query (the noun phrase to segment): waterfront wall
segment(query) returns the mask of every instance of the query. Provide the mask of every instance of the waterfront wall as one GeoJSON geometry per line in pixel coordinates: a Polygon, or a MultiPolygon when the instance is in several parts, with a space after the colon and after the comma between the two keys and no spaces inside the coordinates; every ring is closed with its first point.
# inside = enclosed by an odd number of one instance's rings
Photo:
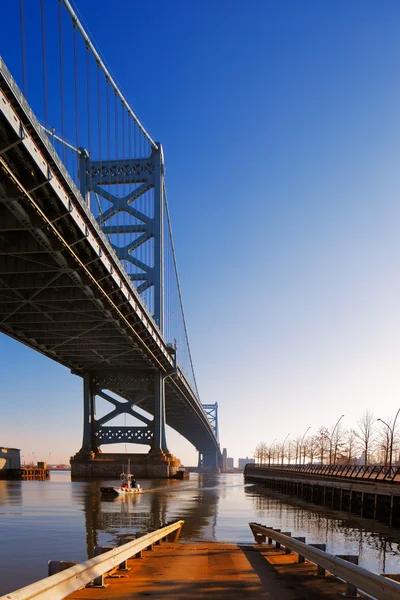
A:
{"type": "Polygon", "coordinates": [[[169,478],[175,476],[180,466],[180,460],[172,455],[158,454],[121,454],[101,453],[96,455],[93,453],[79,453],[70,459],[72,478],[119,478],[123,469],[127,467],[128,459],[130,460],[130,468],[132,473],[139,478],[169,478]]]}
{"type": "Polygon", "coordinates": [[[246,482],[256,482],[264,484],[267,488],[315,504],[328,507],[334,510],[344,511],[365,518],[371,518],[395,528],[400,528],[400,482],[390,482],[349,479],[342,479],[336,477],[312,475],[276,468],[270,468],[266,466],[246,465],[244,475],[246,482]]]}

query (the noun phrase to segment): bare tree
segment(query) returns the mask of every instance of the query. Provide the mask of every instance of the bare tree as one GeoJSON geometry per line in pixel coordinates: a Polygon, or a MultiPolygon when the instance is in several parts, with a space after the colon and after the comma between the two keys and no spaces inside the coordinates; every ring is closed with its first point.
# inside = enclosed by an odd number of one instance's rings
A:
{"type": "Polygon", "coordinates": [[[324,459],[327,454],[329,449],[330,439],[329,432],[327,428],[322,425],[317,432],[315,437],[316,441],[316,455],[319,460],[323,465],[324,459]]]}
{"type": "Polygon", "coordinates": [[[359,450],[360,443],[356,431],[352,428],[346,432],[345,439],[345,445],[344,452],[345,456],[346,464],[350,465],[354,463],[357,457],[359,450]]]}
{"type": "Polygon", "coordinates": [[[378,458],[379,462],[383,463],[384,467],[386,468],[388,464],[389,460],[389,454],[390,450],[391,438],[390,430],[382,423],[380,429],[379,427],[377,444],[378,458]]]}
{"type": "Polygon", "coordinates": [[[294,449],[295,459],[295,463],[296,465],[301,463],[301,438],[300,436],[294,440],[292,442],[294,449]]]}
{"type": "Polygon", "coordinates": [[[292,443],[290,440],[289,442],[286,449],[286,456],[288,464],[291,464],[292,452],[293,450],[292,443]]]}
{"type": "Polygon", "coordinates": [[[332,431],[330,437],[330,446],[331,450],[333,450],[332,454],[333,460],[333,464],[337,464],[340,460],[342,456],[345,443],[345,438],[346,430],[342,428],[340,422],[335,425],[332,431]]]}
{"type": "Polygon", "coordinates": [[[375,420],[373,412],[368,410],[365,410],[361,418],[358,422],[358,429],[356,434],[361,443],[364,461],[364,465],[369,465],[369,455],[373,439],[374,429],[374,422],[375,420]]]}
{"type": "Polygon", "coordinates": [[[280,446],[276,444],[274,444],[271,449],[271,454],[273,463],[275,463],[276,458],[279,463],[279,458],[280,446]]]}
{"type": "Polygon", "coordinates": [[[313,463],[315,457],[317,452],[318,446],[317,437],[318,436],[314,435],[307,438],[306,445],[307,455],[310,459],[310,463],[313,463]]]}
{"type": "Polygon", "coordinates": [[[260,464],[264,463],[264,462],[266,458],[266,446],[265,442],[260,442],[256,447],[254,453],[254,457],[257,464],[257,462],[260,464]]]}
{"type": "Polygon", "coordinates": [[[268,445],[266,451],[266,458],[268,461],[268,465],[270,465],[273,457],[273,445],[268,445]]]}

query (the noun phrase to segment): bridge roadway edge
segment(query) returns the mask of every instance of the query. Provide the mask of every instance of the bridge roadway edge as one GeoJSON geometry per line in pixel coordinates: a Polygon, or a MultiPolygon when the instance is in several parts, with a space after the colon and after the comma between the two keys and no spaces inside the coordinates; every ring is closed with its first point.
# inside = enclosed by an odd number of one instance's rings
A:
{"type": "Polygon", "coordinates": [[[289,471],[284,468],[253,465],[248,464],[245,468],[244,475],[245,481],[263,484],[266,488],[307,502],[316,505],[324,506],[332,510],[344,511],[362,518],[369,518],[380,522],[394,528],[400,529],[400,484],[387,481],[361,480],[328,476],[313,475],[294,471],[289,471]]]}

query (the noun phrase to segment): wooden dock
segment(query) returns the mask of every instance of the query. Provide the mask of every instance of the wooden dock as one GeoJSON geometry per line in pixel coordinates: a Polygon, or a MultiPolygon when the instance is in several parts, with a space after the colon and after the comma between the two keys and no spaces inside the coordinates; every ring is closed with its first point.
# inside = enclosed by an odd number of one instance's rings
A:
{"type": "Polygon", "coordinates": [[[306,562],[298,565],[296,553],[287,554],[268,545],[257,546],[207,542],[190,543],[166,542],[158,546],[154,545],[152,551],[143,551],[143,557],[128,560],[129,572],[117,571],[104,579],[106,588],[83,588],[67,597],[72,600],[118,600],[137,599],[147,596],[160,599],[168,597],[176,599],[195,600],[240,600],[244,598],[251,600],[297,600],[301,598],[309,600],[329,599],[338,598],[338,593],[344,591],[345,584],[333,577],[316,578],[316,566],[306,562]]]}
{"type": "Polygon", "coordinates": [[[33,480],[44,481],[50,479],[50,473],[49,469],[45,468],[33,467],[23,467],[19,469],[7,469],[0,471],[0,479],[11,480],[33,480]]]}

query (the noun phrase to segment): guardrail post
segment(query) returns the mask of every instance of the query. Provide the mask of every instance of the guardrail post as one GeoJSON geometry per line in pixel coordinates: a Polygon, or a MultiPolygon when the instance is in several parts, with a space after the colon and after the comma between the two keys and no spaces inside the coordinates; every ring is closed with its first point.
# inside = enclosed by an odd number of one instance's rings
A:
{"type": "Polygon", "coordinates": [[[181,528],[178,529],[171,533],[167,536],[167,541],[170,542],[178,542],[181,532],[181,528]]]}
{"type": "MultiPolygon", "coordinates": [[[[102,574],[91,582],[88,586],[89,587],[104,588],[108,587],[108,584],[105,584],[104,581],[105,574],[102,574]]],[[[113,549],[113,547],[111,546],[97,546],[94,551],[94,555],[95,557],[100,555],[113,549]]]]}
{"type": "MultiPolygon", "coordinates": [[[[127,560],[129,559],[126,559],[119,564],[118,570],[121,571],[129,571],[130,569],[130,567],[128,567],[128,563],[127,560]]],[[[125,544],[126,543],[125,541],[121,541],[119,544],[120,546],[125,544]]]]}
{"type": "MultiPolygon", "coordinates": [[[[276,549],[280,549],[281,548],[281,544],[279,542],[275,542],[275,545],[276,549]]],[[[280,532],[281,532],[281,529],[276,529],[273,531],[280,532]]]]}
{"type": "MultiPolygon", "coordinates": [[[[269,537],[268,538],[268,544],[271,545],[273,544],[273,539],[269,537]]],[[[274,528],[269,528],[272,529],[274,528]]]]}
{"type": "MultiPolygon", "coordinates": [[[[291,552],[290,548],[286,547],[288,546],[283,546],[285,547],[285,554],[290,554],[291,552]]],[[[287,535],[285,536],[291,537],[291,532],[282,532],[282,535],[287,535]]]]}
{"type": "MultiPolygon", "coordinates": [[[[325,577],[326,575],[326,570],[322,567],[318,565],[317,566],[317,572],[315,576],[318,577],[325,577]]],[[[326,544],[309,544],[309,546],[316,548],[325,552],[326,552],[326,544]]]]}
{"type": "Polygon", "coordinates": [[[51,576],[78,564],[78,562],[68,561],[61,561],[49,560],[48,563],[48,576],[51,576]]]}
{"type": "MultiPolygon", "coordinates": [[[[350,583],[346,582],[346,590],[344,593],[340,593],[341,596],[348,598],[355,598],[359,597],[357,587],[350,583]]],[[[352,563],[353,564],[358,565],[359,559],[358,555],[336,555],[337,557],[352,563]]]]}
{"type": "MultiPolygon", "coordinates": [[[[303,543],[306,543],[306,537],[302,536],[294,537],[291,539],[297,540],[303,543]]],[[[304,563],[305,561],[305,557],[299,554],[298,555],[298,563],[304,563]]]]}

